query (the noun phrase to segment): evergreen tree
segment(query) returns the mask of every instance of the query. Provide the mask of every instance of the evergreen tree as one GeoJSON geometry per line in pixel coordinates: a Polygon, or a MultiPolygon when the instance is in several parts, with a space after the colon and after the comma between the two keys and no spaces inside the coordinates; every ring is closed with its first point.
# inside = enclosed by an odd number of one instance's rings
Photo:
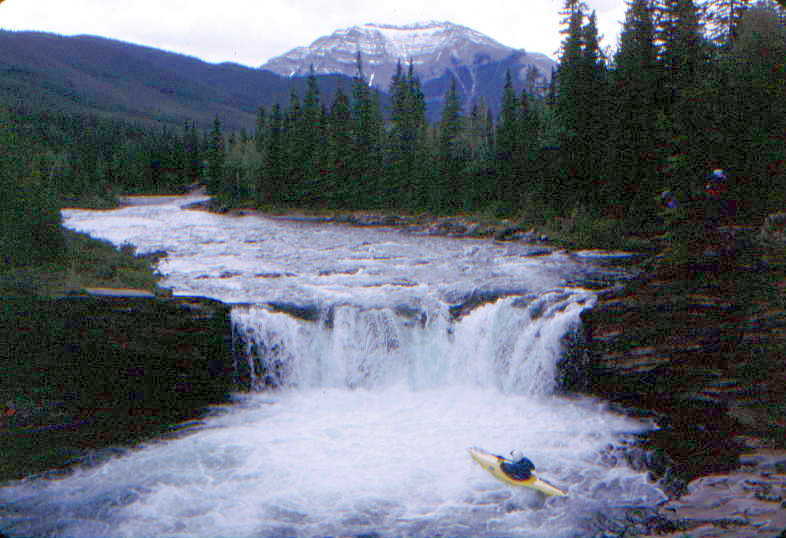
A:
{"type": "Polygon", "coordinates": [[[257,150],[261,153],[263,153],[266,146],[266,137],[268,133],[268,118],[266,109],[262,106],[257,110],[256,128],[254,136],[254,140],[257,150]]]}
{"type": "Polygon", "coordinates": [[[362,58],[359,51],[357,57],[357,71],[353,81],[353,100],[352,104],[353,142],[351,154],[351,169],[355,184],[351,190],[354,194],[352,202],[355,207],[377,208],[390,202],[383,196],[381,180],[382,146],[382,117],[377,94],[370,89],[363,72],[362,58]]]}
{"type": "Polygon", "coordinates": [[[350,201],[356,193],[351,192],[351,170],[349,166],[353,141],[352,130],[352,115],[349,99],[340,86],[337,89],[329,115],[327,149],[328,184],[325,189],[329,193],[329,200],[332,207],[351,207],[350,201]]]}
{"type": "Polygon", "coordinates": [[[562,44],[557,79],[558,83],[557,106],[558,113],[569,137],[577,136],[581,120],[582,94],[581,80],[582,74],[582,63],[583,25],[584,14],[575,0],[566,0],[565,8],[569,15],[566,36],[562,44]]]}
{"type": "Polygon", "coordinates": [[[463,118],[461,113],[462,105],[458,92],[455,78],[452,78],[450,87],[445,96],[445,102],[439,127],[438,160],[438,173],[433,184],[431,206],[438,211],[446,211],[458,209],[460,203],[459,196],[465,189],[462,178],[467,154],[463,137],[463,118]]]}
{"type": "Polygon", "coordinates": [[[187,122],[185,126],[183,138],[184,158],[186,169],[186,176],[191,183],[198,183],[201,181],[202,163],[200,152],[199,136],[194,122],[187,122]]]}
{"type": "Polygon", "coordinates": [[[500,202],[502,211],[508,214],[517,202],[517,185],[519,172],[518,165],[518,145],[520,133],[519,120],[519,105],[509,69],[508,69],[503,90],[501,109],[496,131],[497,171],[497,178],[495,192],[495,199],[500,202]]]}
{"type": "Polygon", "coordinates": [[[703,69],[706,53],[699,11],[693,0],[661,0],[658,11],[658,23],[656,34],[660,47],[659,58],[665,77],[666,96],[672,103],[678,99],[681,92],[694,86],[697,78],[703,69]]]}
{"type": "Polygon", "coordinates": [[[583,78],[585,72],[582,54],[583,38],[583,5],[573,0],[565,0],[563,24],[567,23],[567,29],[562,33],[566,34],[562,44],[557,79],[556,112],[563,128],[560,143],[563,166],[561,188],[555,191],[559,196],[559,200],[555,200],[559,206],[575,204],[585,186],[584,176],[587,170],[584,161],[584,151],[580,146],[584,141],[581,129],[586,126],[584,114],[586,97],[583,78]]]}
{"type": "MultiPolygon", "coordinates": [[[[662,114],[659,120],[659,144],[663,149],[666,165],[664,170],[669,187],[684,191],[689,190],[690,183],[701,176],[708,148],[716,144],[711,138],[712,113],[705,99],[710,95],[703,89],[709,89],[708,83],[711,79],[707,66],[708,48],[704,38],[699,11],[693,0],[664,0],[659,4],[656,30],[662,79],[660,95],[662,114]]],[[[718,88],[717,81],[713,80],[714,89],[718,88]]]]}
{"type": "Polygon", "coordinates": [[[777,11],[770,7],[752,7],[743,16],[739,26],[739,33],[726,61],[722,65],[729,83],[721,95],[720,120],[724,143],[720,146],[721,152],[710,164],[730,170],[734,195],[748,201],[740,208],[744,215],[759,215],[767,211],[781,210],[786,199],[786,28],[777,11]]]}
{"type": "MultiPolygon", "coordinates": [[[[556,110],[562,128],[559,142],[563,167],[561,188],[553,192],[557,195],[556,204],[564,209],[576,203],[594,208],[602,204],[601,198],[607,181],[606,158],[606,140],[608,136],[608,98],[606,65],[600,48],[595,12],[585,19],[582,5],[573,7],[567,22],[558,75],[556,110]]],[[[565,9],[576,4],[568,1],[565,9]]]]}
{"type": "Polygon", "coordinates": [[[425,101],[418,78],[414,72],[414,67],[411,62],[405,75],[399,62],[396,73],[391,82],[391,93],[392,103],[389,154],[388,158],[391,181],[389,193],[401,208],[420,208],[426,201],[425,152],[426,123],[425,116],[425,101]]]}
{"type": "Polygon", "coordinates": [[[36,162],[35,148],[21,140],[17,131],[19,126],[13,121],[12,115],[0,107],[0,193],[0,258],[4,266],[26,265],[55,260],[64,253],[64,239],[56,191],[41,170],[40,164],[36,162]]]}
{"type": "Polygon", "coordinates": [[[544,76],[536,66],[531,65],[527,67],[525,78],[525,89],[530,95],[542,97],[544,96],[548,86],[544,84],[545,78],[544,76]]]}
{"type": "Polygon", "coordinates": [[[581,182],[581,201],[594,210],[602,207],[609,192],[608,179],[608,136],[611,122],[609,116],[609,100],[608,73],[604,57],[601,51],[595,12],[593,10],[582,30],[582,50],[579,85],[581,92],[580,122],[578,126],[578,138],[575,142],[577,166],[582,170],[578,175],[581,182]]]}
{"type": "Polygon", "coordinates": [[[524,89],[519,97],[518,139],[516,160],[519,180],[516,186],[517,196],[517,204],[521,207],[532,206],[539,202],[544,190],[541,177],[536,173],[538,154],[540,147],[540,123],[539,118],[526,91],[524,89]]]}
{"type": "Polygon", "coordinates": [[[222,132],[221,123],[217,116],[213,123],[213,128],[210,134],[209,139],[207,155],[209,180],[208,187],[211,192],[215,193],[219,192],[223,178],[223,174],[226,155],[226,150],[224,137],[222,132]]]}
{"type": "Polygon", "coordinates": [[[287,174],[287,162],[286,131],[284,115],[280,107],[277,103],[273,105],[269,119],[266,137],[266,145],[262,160],[264,173],[260,175],[257,191],[258,204],[281,204],[285,199],[285,189],[287,174]]]}
{"type": "Polygon", "coordinates": [[[496,197],[496,158],[495,127],[493,115],[483,99],[473,106],[469,119],[469,125],[467,129],[468,142],[471,161],[468,166],[466,187],[462,195],[465,209],[474,210],[486,205],[496,197]]]}
{"type": "Polygon", "coordinates": [[[303,101],[301,124],[298,130],[302,135],[301,145],[302,159],[299,163],[302,169],[303,181],[299,198],[311,204],[317,203],[321,199],[323,194],[320,184],[320,170],[323,159],[324,140],[323,135],[322,116],[323,112],[320,101],[320,93],[313,67],[312,65],[307,81],[307,89],[303,101]]]}
{"type": "Polygon", "coordinates": [[[287,205],[293,205],[303,198],[303,189],[306,172],[304,165],[308,160],[306,141],[308,127],[304,120],[300,96],[292,89],[290,96],[289,104],[285,117],[285,128],[282,132],[286,155],[285,163],[286,167],[286,182],[281,185],[281,196],[287,205]]]}
{"type": "Polygon", "coordinates": [[[614,182],[608,191],[615,196],[605,202],[610,205],[618,207],[621,214],[634,214],[645,220],[654,210],[652,199],[657,189],[656,178],[657,162],[656,158],[657,83],[659,79],[653,20],[653,7],[650,0],[633,0],[629,4],[620,38],[619,48],[615,56],[616,68],[612,78],[611,116],[615,119],[611,133],[610,143],[614,164],[611,174],[614,182]]]}
{"type": "Polygon", "coordinates": [[[718,45],[726,48],[731,47],[738,35],[738,27],[744,13],[752,3],[751,0],[705,0],[703,8],[705,9],[711,39],[718,45]]]}

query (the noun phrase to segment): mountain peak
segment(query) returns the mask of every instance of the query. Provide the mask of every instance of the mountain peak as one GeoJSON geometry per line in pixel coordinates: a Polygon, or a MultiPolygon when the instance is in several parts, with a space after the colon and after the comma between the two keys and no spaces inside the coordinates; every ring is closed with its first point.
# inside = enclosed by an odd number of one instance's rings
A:
{"type": "Polygon", "coordinates": [[[388,90],[399,63],[412,63],[425,91],[434,95],[444,95],[452,79],[458,83],[458,88],[467,106],[480,97],[487,102],[495,102],[501,91],[506,71],[510,71],[518,88],[529,84],[533,91],[543,87],[550,76],[554,62],[543,54],[531,54],[504,45],[486,35],[467,27],[447,21],[427,21],[403,25],[369,23],[336,30],[331,35],[320,37],[309,45],[296,48],[265,63],[261,68],[288,77],[308,75],[313,67],[314,74],[341,74],[352,77],[356,75],[358,52],[362,60],[363,73],[370,84],[382,90],[388,90]]]}
{"type": "Polygon", "coordinates": [[[306,75],[313,65],[316,74],[339,73],[351,76],[355,74],[357,53],[361,53],[366,76],[373,80],[374,85],[385,88],[389,83],[398,62],[413,62],[422,78],[440,77],[450,65],[471,64],[480,61],[497,61],[514,53],[515,49],[508,47],[481,33],[464,26],[445,21],[427,21],[403,25],[371,23],[336,30],[331,35],[318,38],[309,46],[296,48],[265,63],[262,68],[287,76],[306,75]]]}

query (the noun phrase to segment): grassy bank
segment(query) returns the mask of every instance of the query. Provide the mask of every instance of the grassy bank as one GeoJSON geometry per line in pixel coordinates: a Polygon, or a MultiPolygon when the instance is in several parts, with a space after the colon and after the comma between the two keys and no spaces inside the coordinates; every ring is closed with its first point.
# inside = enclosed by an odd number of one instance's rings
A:
{"type": "Polygon", "coordinates": [[[64,229],[66,249],[63,255],[51,261],[35,265],[17,266],[4,266],[0,271],[0,296],[36,296],[45,297],[77,293],[84,288],[95,287],[139,288],[162,293],[157,287],[158,277],[151,265],[164,254],[157,254],[139,257],[134,255],[134,248],[129,245],[118,249],[110,243],[92,238],[87,235],[70,230],[64,229]]]}
{"type": "Polygon", "coordinates": [[[289,207],[270,205],[260,207],[252,200],[235,200],[225,197],[217,196],[204,204],[205,209],[219,213],[234,213],[255,212],[282,217],[301,217],[348,224],[393,226],[405,229],[431,230],[436,236],[440,234],[509,240],[516,239],[538,241],[573,250],[595,249],[618,250],[637,252],[652,252],[662,246],[652,238],[663,232],[663,223],[654,222],[645,227],[640,223],[633,224],[623,219],[606,217],[578,207],[566,214],[538,209],[532,211],[524,209],[512,215],[501,216],[492,209],[486,211],[441,215],[425,212],[415,213],[377,209],[362,211],[289,207]]]}
{"type": "Polygon", "coordinates": [[[137,288],[167,296],[167,291],[157,287],[158,277],[152,266],[161,254],[139,257],[131,246],[120,247],[65,229],[65,250],[49,262],[0,268],[0,421],[0,482],[63,467],[117,451],[115,447],[129,446],[167,433],[180,422],[200,416],[209,404],[224,402],[231,381],[228,307],[208,300],[182,302],[170,297],[97,297],[84,294],[84,288],[137,288]]]}

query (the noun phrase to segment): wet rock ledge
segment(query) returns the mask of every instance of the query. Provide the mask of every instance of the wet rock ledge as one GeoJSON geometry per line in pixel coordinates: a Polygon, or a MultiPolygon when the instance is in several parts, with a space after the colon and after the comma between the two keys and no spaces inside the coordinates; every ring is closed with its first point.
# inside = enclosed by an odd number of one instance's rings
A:
{"type": "Polygon", "coordinates": [[[0,449],[0,481],[69,464],[95,449],[128,445],[163,433],[179,422],[199,415],[206,405],[225,401],[232,385],[232,375],[229,307],[219,302],[197,297],[158,297],[140,290],[91,289],[81,294],[51,298],[5,297],[0,304],[0,449]]]}
{"type": "Polygon", "coordinates": [[[673,500],[659,510],[680,531],[673,536],[778,536],[782,529],[786,486],[786,313],[783,244],[769,245],[756,238],[756,230],[736,230],[723,251],[709,249],[677,264],[668,254],[655,258],[641,277],[630,283],[605,291],[595,308],[584,313],[591,366],[586,390],[609,401],[626,413],[654,419],[660,429],[644,437],[641,442],[654,453],[649,466],[671,493],[673,500]]]}

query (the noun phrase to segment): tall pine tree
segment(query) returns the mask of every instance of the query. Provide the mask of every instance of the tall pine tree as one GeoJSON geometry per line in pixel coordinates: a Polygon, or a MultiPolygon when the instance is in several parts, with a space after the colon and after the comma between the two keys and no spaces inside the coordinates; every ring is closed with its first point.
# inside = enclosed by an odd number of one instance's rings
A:
{"type": "Polygon", "coordinates": [[[656,124],[658,99],[657,84],[659,77],[653,17],[653,6],[650,0],[633,0],[629,3],[620,39],[619,48],[615,56],[616,68],[612,78],[610,115],[616,120],[611,130],[610,143],[614,164],[611,174],[613,183],[609,193],[612,198],[604,202],[618,208],[620,215],[634,215],[646,220],[655,209],[652,199],[660,185],[656,184],[657,158],[656,124]]]}
{"type": "Polygon", "coordinates": [[[445,96],[445,102],[439,127],[438,156],[438,172],[432,185],[431,205],[437,212],[454,211],[461,205],[460,195],[466,188],[463,181],[463,176],[467,154],[463,133],[464,127],[463,123],[461,99],[459,95],[455,78],[452,77],[450,86],[445,96]]]}
{"type": "Polygon", "coordinates": [[[388,158],[390,179],[387,191],[399,207],[411,209],[422,207],[427,201],[427,188],[425,158],[426,147],[425,142],[426,133],[425,100],[420,86],[420,82],[414,71],[414,66],[411,62],[405,74],[400,63],[391,82],[391,98],[392,102],[389,153],[388,158]]]}
{"type": "Polygon", "coordinates": [[[226,156],[225,140],[223,134],[220,119],[216,117],[213,123],[213,127],[209,137],[207,156],[208,164],[208,188],[210,192],[215,193],[219,192],[223,179],[224,167],[226,156]]]}
{"type": "Polygon", "coordinates": [[[353,141],[352,132],[352,117],[349,99],[340,85],[336,92],[334,100],[330,110],[327,147],[328,184],[326,190],[330,193],[329,200],[332,207],[351,207],[351,201],[356,194],[352,191],[350,162],[353,141]]]}

